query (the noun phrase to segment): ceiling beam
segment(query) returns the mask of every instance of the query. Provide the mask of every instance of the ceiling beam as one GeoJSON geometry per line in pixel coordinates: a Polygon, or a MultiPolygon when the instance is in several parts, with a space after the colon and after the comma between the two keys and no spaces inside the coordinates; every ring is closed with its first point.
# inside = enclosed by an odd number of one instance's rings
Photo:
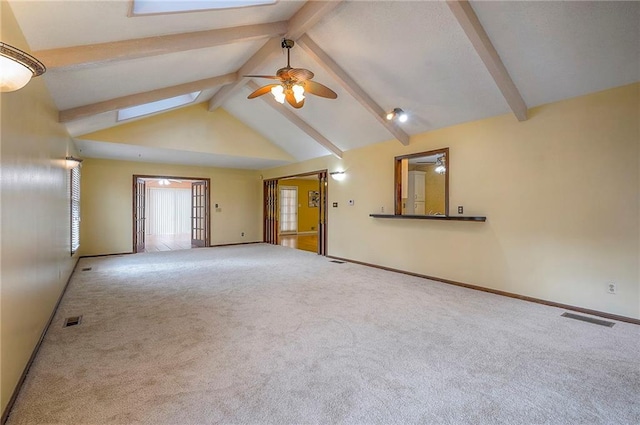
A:
{"type": "Polygon", "coordinates": [[[279,37],[285,34],[290,26],[285,20],[280,22],[242,26],[227,28],[128,40],[72,47],[43,50],[33,53],[46,65],[49,70],[83,67],[153,56],[204,48],[233,43],[243,42],[270,37],[279,37]]]}
{"type": "MultiPolygon", "coordinates": [[[[259,66],[275,57],[280,53],[282,37],[273,37],[237,71],[238,77],[237,81],[224,87],[215,94],[210,101],[208,109],[212,111],[219,107],[232,95],[250,80],[242,75],[254,73],[259,66]]],[[[342,0],[338,1],[308,1],[288,20],[287,25],[286,38],[296,40],[301,36],[309,29],[342,3],[342,0]]]]}
{"type": "Polygon", "coordinates": [[[519,121],[523,121],[527,120],[527,107],[524,101],[492,43],[469,2],[466,0],[447,0],[447,4],[464,31],[489,72],[515,115],[519,121]]]}
{"type": "Polygon", "coordinates": [[[410,140],[410,136],[397,126],[394,122],[386,119],[386,113],[344,70],[325,52],[312,40],[307,35],[303,35],[298,41],[298,44],[314,59],[348,92],[359,102],[396,138],[404,145],[409,145],[410,140]]]}
{"type": "Polygon", "coordinates": [[[98,114],[112,111],[178,96],[183,94],[196,92],[235,82],[238,76],[234,73],[228,74],[179,85],[126,96],[92,104],[65,110],[59,112],[59,122],[63,123],[98,114]]]}
{"type": "MultiPolygon", "coordinates": [[[[343,151],[336,146],[316,130],[298,116],[288,107],[284,105],[276,104],[274,100],[268,96],[261,96],[261,99],[264,101],[274,109],[285,117],[292,123],[312,138],[319,144],[332,153],[337,157],[341,159],[343,156],[343,151]]],[[[250,80],[247,85],[253,92],[261,86],[250,80]]]]}
{"type": "Polygon", "coordinates": [[[260,49],[243,65],[239,69],[236,73],[237,77],[235,81],[219,90],[210,100],[208,110],[212,111],[220,106],[237,90],[246,84],[250,79],[242,76],[253,73],[261,64],[276,56],[280,51],[281,37],[272,38],[260,49]]]}

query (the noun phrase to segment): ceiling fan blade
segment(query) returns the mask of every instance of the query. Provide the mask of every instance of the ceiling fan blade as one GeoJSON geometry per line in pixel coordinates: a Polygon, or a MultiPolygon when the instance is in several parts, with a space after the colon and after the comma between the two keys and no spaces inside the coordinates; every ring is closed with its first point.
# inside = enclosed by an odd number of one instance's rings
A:
{"type": "Polygon", "coordinates": [[[298,81],[304,81],[312,79],[314,77],[314,73],[306,69],[298,68],[293,68],[288,71],[289,76],[298,81]]]}
{"type": "Polygon", "coordinates": [[[258,78],[275,79],[281,79],[277,76],[263,75],[243,75],[243,77],[254,78],[258,78]]]}
{"type": "Polygon", "coordinates": [[[296,100],[293,93],[289,92],[290,93],[286,93],[286,99],[289,104],[293,107],[297,109],[301,108],[304,104],[304,100],[303,98],[301,102],[296,102],[296,100]]]}
{"type": "Polygon", "coordinates": [[[281,84],[270,84],[259,88],[253,92],[246,98],[251,99],[258,97],[267,93],[270,92],[273,87],[278,86],[281,84]]]}
{"type": "Polygon", "coordinates": [[[319,83],[312,81],[305,81],[304,86],[305,92],[313,94],[322,97],[332,99],[336,99],[337,95],[334,91],[323,85],[319,83]]]}

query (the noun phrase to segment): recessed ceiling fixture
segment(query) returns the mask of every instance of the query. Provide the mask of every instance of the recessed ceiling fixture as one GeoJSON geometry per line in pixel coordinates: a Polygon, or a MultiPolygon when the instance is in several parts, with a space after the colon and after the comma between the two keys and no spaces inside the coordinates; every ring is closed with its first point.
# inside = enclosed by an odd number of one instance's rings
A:
{"type": "Polygon", "coordinates": [[[337,99],[337,94],[326,86],[310,80],[315,76],[312,72],[306,69],[300,68],[292,68],[290,65],[290,51],[294,44],[294,40],[283,39],[281,45],[283,49],[287,48],[287,66],[278,70],[275,76],[259,75],[245,75],[244,77],[264,78],[280,80],[280,83],[266,85],[256,90],[248,96],[249,100],[270,92],[271,92],[277,102],[284,104],[285,100],[294,108],[301,108],[304,104],[305,92],[318,96],[333,99],[337,99]]]}
{"type": "Polygon", "coordinates": [[[408,115],[400,108],[394,108],[393,110],[388,113],[387,112],[386,119],[390,121],[393,120],[398,120],[398,121],[403,123],[407,121],[408,119],[408,115]]]}
{"type": "Polygon", "coordinates": [[[15,91],[23,87],[29,82],[32,77],[36,77],[42,75],[46,70],[44,64],[34,57],[21,50],[0,41],[0,92],[8,92],[15,91]]]}

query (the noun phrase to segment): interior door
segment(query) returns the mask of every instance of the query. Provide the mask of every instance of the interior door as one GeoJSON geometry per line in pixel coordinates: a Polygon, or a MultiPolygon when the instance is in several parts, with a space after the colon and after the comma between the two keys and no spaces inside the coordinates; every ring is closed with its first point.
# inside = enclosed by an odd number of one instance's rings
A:
{"type": "Polygon", "coordinates": [[[207,181],[197,181],[191,183],[191,223],[191,241],[192,247],[205,247],[209,245],[208,236],[209,217],[208,216],[208,186],[207,181]]]}
{"type": "Polygon", "coordinates": [[[327,171],[323,171],[318,174],[320,202],[319,203],[319,217],[318,240],[318,254],[325,256],[327,255],[327,193],[328,188],[327,175],[327,171]]]}
{"type": "Polygon", "coordinates": [[[145,214],[146,188],[146,184],[144,180],[138,177],[135,182],[134,195],[134,252],[144,252],[145,248],[145,224],[146,218],[145,214]]]}

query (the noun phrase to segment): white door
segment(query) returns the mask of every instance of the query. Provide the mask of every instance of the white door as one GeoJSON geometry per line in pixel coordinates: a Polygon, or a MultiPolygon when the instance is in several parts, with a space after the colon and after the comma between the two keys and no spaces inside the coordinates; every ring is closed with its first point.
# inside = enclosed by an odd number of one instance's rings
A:
{"type": "Polygon", "coordinates": [[[279,213],[280,221],[279,219],[280,234],[297,233],[298,217],[298,198],[297,187],[280,186],[279,213]]]}

